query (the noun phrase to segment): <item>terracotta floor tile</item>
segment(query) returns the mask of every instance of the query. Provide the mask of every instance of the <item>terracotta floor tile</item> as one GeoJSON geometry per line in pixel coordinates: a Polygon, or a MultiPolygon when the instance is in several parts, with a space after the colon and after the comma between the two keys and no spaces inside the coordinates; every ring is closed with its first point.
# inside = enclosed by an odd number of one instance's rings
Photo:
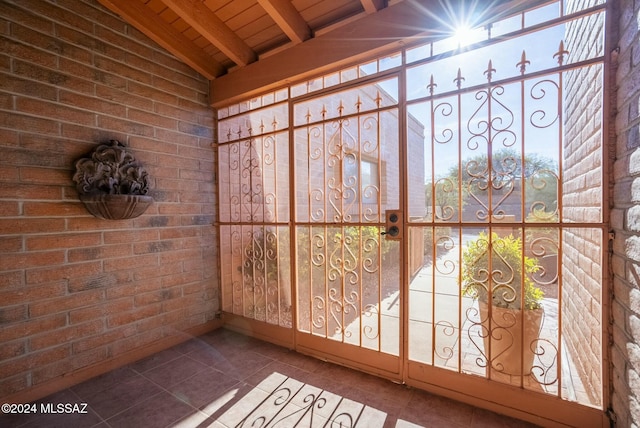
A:
{"type": "Polygon", "coordinates": [[[227,330],[218,330],[186,342],[130,365],[113,371],[48,397],[39,401],[86,402],[90,413],[86,415],[19,415],[15,418],[0,414],[0,426],[13,428],[68,427],[124,428],[131,427],[200,427],[229,428],[243,421],[270,422],[283,427],[312,428],[325,426],[354,425],[365,428],[383,427],[390,428],[446,427],[457,428],[530,428],[534,425],[474,407],[343,367],[325,362],[227,330]]]}
{"type": "Polygon", "coordinates": [[[160,427],[168,427],[174,422],[183,419],[186,415],[199,412],[196,409],[181,401],[166,391],[163,391],[108,419],[107,423],[113,427],[121,428],[160,427]]]}
{"type": "Polygon", "coordinates": [[[143,376],[164,388],[168,388],[171,386],[181,382],[207,369],[207,366],[192,359],[185,355],[181,355],[165,364],[158,366],[143,373],[143,376]]]}

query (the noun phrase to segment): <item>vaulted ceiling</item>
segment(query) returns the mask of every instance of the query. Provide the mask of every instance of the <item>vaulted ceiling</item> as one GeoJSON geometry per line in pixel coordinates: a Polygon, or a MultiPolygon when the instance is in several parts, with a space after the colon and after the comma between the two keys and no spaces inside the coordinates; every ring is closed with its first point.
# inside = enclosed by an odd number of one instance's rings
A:
{"type": "Polygon", "coordinates": [[[355,61],[374,52],[390,51],[412,42],[440,38],[448,31],[450,35],[456,20],[473,18],[473,24],[480,25],[488,19],[495,19],[498,15],[516,13],[524,4],[543,3],[547,0],[283,0],[98,0],[104,5],[211,81],[211,102],[214,106],[302,77],[323,72],[328,67],[355,61]]]}
{"type": "Polygon", "coordinates": [[[387,0],[99,0],[102,4],[116,13],[205,76],[212,79],[225,74],[235,67],[242,67],[259,60],[261,56],[273,51],[304,42],[329,27],[361,15],[375,13],[387,6],[387,0]]]}

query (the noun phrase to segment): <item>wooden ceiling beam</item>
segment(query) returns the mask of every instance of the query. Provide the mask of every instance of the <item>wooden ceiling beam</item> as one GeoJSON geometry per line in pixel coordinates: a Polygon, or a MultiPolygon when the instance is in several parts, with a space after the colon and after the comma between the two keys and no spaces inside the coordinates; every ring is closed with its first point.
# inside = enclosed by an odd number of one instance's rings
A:
{"type": "Polygon", "coordinates": [[[386,0],[360,0],[365,12],[369,14],[374,13],[386,7],[386,0]]]}
{"type": "Polygon", "coordinates": [[[297,43],[303,42],[311,37],[311,31],[308,25],[297,10],[292,4],[290,0],[257,0],[261,7],[266,11],[292,42],[297,43]]]}
{"type": "Polygon", "coordinates": [[[163,2],[206,39],[215,46],[234,62],[240,66],[244,66],[255,61],[258,58],[254,51],[219,19],[212,10],[207,7],[201,0],[163,0],[163,2]]]}
{"type": "Polygon", "coordinates": [[[226,69],[181,33],[157,16],[153,11],[143,4],[137,1],[125,0],[99,0],[102,5],[122,17],[126,21],[144,34],[208,79],[213,79],[226,73],[226,69]]]}
{"type": "MultiPolygon", "coordinates": [[[[365,15],[348,25],[339,27],[272,55],[261,58],[261,60],[212,81],[210,87],[210,99],[212,107],[218,107],[254,96],[265,91],[308,78],[368,59],[375,55],[385,55],[403,47],[408,43],[424,43],[442,39],[445,25],[440,17],[446,16],[447,3],[438,1],[422,0],[397,2],[375,13],[365,15]]],[[[478,25],[510,15],[537,4],[543,4],[548,0],[493,0],[478,19],[478,25]]]]}

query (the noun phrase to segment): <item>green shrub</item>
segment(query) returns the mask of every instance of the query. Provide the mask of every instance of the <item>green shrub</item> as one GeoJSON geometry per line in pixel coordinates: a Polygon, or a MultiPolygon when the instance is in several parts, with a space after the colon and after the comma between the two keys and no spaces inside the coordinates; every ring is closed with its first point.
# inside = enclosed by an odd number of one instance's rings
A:
{"type": "Polygon", "coordinates": [[[526,309],[537,309],[541,307],[541,301],[544,295],[543,291],[535,285],[531,278],[531,274],[535,273],[539,268],[537,258],[523,256],[521,239],[510,235],[501,238],[494,232],[489,240],[488,234],[481,232],[476,240],[469,243],[462,256],[462,288],[463,295],[476,298],[484,302],[488,302],[488,293],[491,292],[493,305],[504,308],[520,309],[522,300],[522,268],[524,262],[524,305],[526,309]],[[491,248],[491,267],[489,267],[489,252],[491,248]]]}

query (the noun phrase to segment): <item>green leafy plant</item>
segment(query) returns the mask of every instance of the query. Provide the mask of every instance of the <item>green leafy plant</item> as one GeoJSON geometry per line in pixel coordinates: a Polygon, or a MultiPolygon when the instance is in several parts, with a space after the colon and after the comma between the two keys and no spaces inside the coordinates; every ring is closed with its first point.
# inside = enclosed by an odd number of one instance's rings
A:
{"type": "Polygon", "coordinates": [[[522,303],[526,309],[532,310],[541,308],[541,301],[544,296],[543,291],[531,280],[531,275],[540,269],[537,259],[533,257],[523,256],[521,239],[512,235],[501,237],[492,232],[490,240],[487,233],[481,232],[476,240],[469,242],[467,247],[462,256],[463,265],[462,269],[463,295],[472,297],[486,303],[490,292],[493,306],[512,309],[521,309],[522,303]]]}

